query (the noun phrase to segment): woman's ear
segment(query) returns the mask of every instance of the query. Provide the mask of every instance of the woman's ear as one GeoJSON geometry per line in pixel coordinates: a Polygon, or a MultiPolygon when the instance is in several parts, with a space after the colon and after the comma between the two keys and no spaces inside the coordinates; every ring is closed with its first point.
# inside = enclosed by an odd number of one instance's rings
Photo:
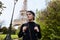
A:
{"type": "Polygon", "coordinates": [[[35,17],[33,17],[33,20],[35,20],[35,17]]]}

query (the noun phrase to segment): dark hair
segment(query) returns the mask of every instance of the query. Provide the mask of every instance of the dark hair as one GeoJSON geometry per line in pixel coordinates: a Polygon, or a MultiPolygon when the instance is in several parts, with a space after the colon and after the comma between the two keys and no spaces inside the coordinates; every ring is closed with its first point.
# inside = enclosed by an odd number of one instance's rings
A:
{"type": "Polygon", "coordinates": [[[33,19],[34,21],[35,19],[35,13],[32,11],[26,11],[29,12],[34,16],[33,19]]]}

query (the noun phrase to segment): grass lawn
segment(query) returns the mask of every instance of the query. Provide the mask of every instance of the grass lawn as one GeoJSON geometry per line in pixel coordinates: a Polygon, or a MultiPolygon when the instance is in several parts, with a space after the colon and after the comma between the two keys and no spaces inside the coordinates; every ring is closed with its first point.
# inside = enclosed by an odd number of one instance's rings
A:
{"type": "MultiPolygon", "coordinates": [[[[0,40],[4,40],[4,39],[6,36],[6,34],[0,34],[0,40]]],[[[19,37],[16,35],[11,35],[12,39],[17,39],[19,37]]]]}

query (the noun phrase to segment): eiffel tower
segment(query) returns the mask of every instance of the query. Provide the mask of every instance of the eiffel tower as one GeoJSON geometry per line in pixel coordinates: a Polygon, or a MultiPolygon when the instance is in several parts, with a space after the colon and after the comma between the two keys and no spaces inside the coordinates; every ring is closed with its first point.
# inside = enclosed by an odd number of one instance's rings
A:
{"type": "Polygon", "coordinates": [[[27,0],[24,0],[23,3],[22,9],[20,11],[20,19],[15,19],[13,22],[13,26],[21,26],[21,23],[22,25],[25,21],[26,23],[27,18],[26,17],[27,5],[27,0]]]}
{"type": "Polygon", "coordinates": [[[27,18],[26,20],[26,16],[27,6],[27,0],[24,0],[23,5],[22,11],[21,9],[20,11],[21,15],[21,19],[22,23],[26,22],[27,18]]]}

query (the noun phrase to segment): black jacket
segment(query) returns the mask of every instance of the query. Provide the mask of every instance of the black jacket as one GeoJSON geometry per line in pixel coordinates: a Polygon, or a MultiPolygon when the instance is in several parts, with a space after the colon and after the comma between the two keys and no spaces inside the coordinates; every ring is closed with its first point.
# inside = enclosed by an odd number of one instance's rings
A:
{"type": "Polygon", "coordinates": [[[23,40],[37,40],[41,38],[41,33],[40,26],[34,22],[27,22],[29,23],[22,24],[21,29],[20,27],[20,31],[18,35],[19,39],[21,37],[23,37],[23,40]],[[26,31],[24,32],[22,32],[22,28],[25,26],[28,27],[26,31]],[[39,32],[35,31],[34,28],[36,25],[39,29],[39,32]]]}

